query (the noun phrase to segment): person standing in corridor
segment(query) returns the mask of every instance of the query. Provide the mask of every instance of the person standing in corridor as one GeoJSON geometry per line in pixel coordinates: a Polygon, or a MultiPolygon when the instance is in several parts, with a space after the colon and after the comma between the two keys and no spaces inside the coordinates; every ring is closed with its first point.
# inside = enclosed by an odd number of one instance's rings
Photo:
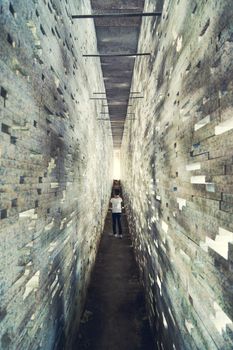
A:
{"type": "Polygon", "coordinates": [[[123,237],[122,234],[121,217],[122,209],[122,203],[123,201],[121,197],[120,196],[120,192],[119,190],[115,190],[114,193],[114,197],[110,200],[112,212],[112,220],[113,234],[115,237],[119,237],[121,238],[123,237]],[[118,224],[118,229],[119,235],[117,235],[116,225],[117,226],[118,224]]]}

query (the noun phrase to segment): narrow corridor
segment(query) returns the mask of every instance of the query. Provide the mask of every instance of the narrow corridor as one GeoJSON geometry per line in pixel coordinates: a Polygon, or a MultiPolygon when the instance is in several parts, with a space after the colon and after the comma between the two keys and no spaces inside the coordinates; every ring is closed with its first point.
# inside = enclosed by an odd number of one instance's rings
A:
{"type": "Polygon", "coordinates": [[[132,243],[129,234],[126,216],[123,215],[122,220],[124,237],[121,239],[108,235],[112,232],[111,221],[111,213],[109,210],[106,220],[104,230],[100,244],[96,262],[92,276],[85,309],[82,319],[80,329],[74,344],[73,350],[82,350],[86,349],[93,350],[150,350],[154,349],[147,316],[146,317],[145,303],[143,291],[139,283],[139,275],[133,252],[132,243]]]}
{"type": "MultiPolygon", "coordinates": [[[[0,0],[0,297],[0,350],[115,350],[233,350],[233,0],[0,0]],[[123,214],[123,240],[109,235],[112,230],[109,203],[111,189],[122,186],[127,217],[123,214]]],[[[111,203],[115,219],[119,218],[121,200],[115,194],[111,203]]]]}

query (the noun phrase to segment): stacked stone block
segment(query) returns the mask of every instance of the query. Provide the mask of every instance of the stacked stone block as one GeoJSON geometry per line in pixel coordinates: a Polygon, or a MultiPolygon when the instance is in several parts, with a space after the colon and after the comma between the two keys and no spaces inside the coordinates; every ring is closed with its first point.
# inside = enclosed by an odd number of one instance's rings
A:
{"type": "Polygon", "coordinates": [[[82,57],[85,52],[96,51],[96,39],[93,21],[73,23],[71,14],[91,11],[89,1],[37,1],[1,0],[0,5],[0,196],[0,233],[1,237],[0,292],[0,349],[50,349],[63,348],[73,329],[77,328],[88,283],[105,217],[111,185],[110,180],[110,161],[112,153],[112,141],[105,125],[101,126],[97,120],[101,105],[89,100],[94,91],[100,91],[104,89],[101,69],[99,63],[82,57]]]}
{"type": "Polygon", "coordinates": [[[151,52],[151,58],[139,58],[135,65],[132,91],[140,91],[145,99],[135,100],[130,112],[135,112],[135,120],[127,120],[121,153],[123,165],[123,186],[128,207],[127,210],[137,258],[146,292],[151,325],[159,349],[220,349],[229,350],[233,348],[233,295],[232,291],[233,233],[233,187],[232,166],[233,132],[232,112],[233,44],[232,20],[233,10],[231,1],[189,1],[185,0],[164,2],[147,0],[144,11],[160,10],[163,5],[162,18],[151,18],[143,19],[138,49],[139,52],[151,52]]]}

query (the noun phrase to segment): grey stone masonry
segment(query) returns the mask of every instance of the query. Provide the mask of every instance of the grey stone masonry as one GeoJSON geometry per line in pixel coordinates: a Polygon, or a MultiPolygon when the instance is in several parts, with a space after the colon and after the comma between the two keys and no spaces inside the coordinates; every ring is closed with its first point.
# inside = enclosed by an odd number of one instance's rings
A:
{"type": "Polygon", "coordinates": [[[146,292],[151,325],[153,329],[158,348],[166,350],[196,349],[227,350],[233,349],[233,174],[233,84],[233,29],[232,25],[233,9],[231,0],[214,1],[196,0],[192,1],[184,0],[158,1],[146,0],[144,11],[150,12],[163,9],[161,18],[143,18],[138,52],[151,52],[151,57],[136,60],[132,87],[132,91],[140,91],[144,99],[134,100],[130,112],[135,112],[135,120],[127,120],[121,152],[123,167],[122,181],[129,222],[137,258],[146,292]]]}
{"type": "Polygon", "coordinates": [[[93,20],[82,23],[72,22],[71,14],[91,12],[89,1],[38,1],[0,0],[0,221],[0,349],[19,350],[54,349],[63,348],[66,340],[72,331],[78,324],[87,287],[106,213],[111,185],[110,180],[112,149],[112,139],[107,131],[110,124],[101,125],[96,119],[102,108],[99,102],[89,101],[93,91],[103,91],[104,87],[101,69],[96,59],[82,58],[83,53],[96,51],[96,38],[93,20]]]}

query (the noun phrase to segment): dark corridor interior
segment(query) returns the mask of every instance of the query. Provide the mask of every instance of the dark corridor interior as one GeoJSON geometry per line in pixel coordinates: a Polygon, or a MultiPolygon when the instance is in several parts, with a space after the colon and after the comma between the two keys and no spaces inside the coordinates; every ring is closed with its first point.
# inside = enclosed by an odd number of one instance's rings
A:
{"type": "Polygon", "coordinates": [[[87,295],[87,299],[82,318],[79,331],[72,346],[72,350],[149,350],[156,349],[152,336],[146,310],[144,292],[139,280],[139,271],[134,257],[132,241],[129,233],[126,215],[124,212],[122,217],[123,235],[123,239],[116,238],[111,235],[112,231],[111,212],[110,210],[107,215],[94,269],[91,276],[91,280],[87,295]]]}

